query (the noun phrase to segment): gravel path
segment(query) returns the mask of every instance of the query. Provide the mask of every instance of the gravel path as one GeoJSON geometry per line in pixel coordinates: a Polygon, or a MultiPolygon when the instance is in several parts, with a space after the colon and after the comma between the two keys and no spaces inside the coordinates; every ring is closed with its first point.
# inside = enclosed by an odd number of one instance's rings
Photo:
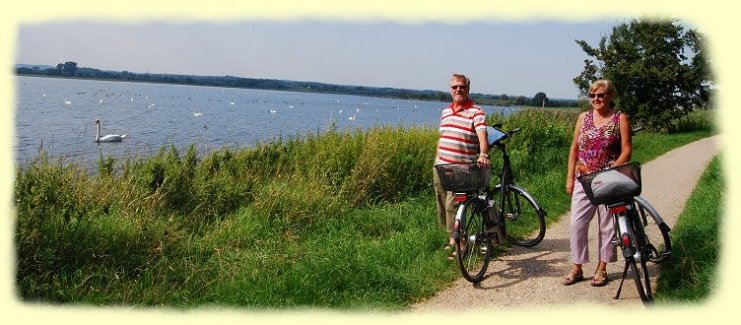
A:
{"type": "MultiPolygon", "coordinates": [[[[596,266],[596,221],[591,222],[590,235],[590,263],[584,264],[585,280],[567,287],[560,284],[560,279],[567,274],[570,268],[569,251],[569,220],[568,213],[559,217],[559,222],[550,226],[542,243],[532,248],[514,247],[491,261],[486,277],[477,288],[462,278],[429,299],[412,306],[412,311],[419,312],[477,309],[500,309],[506,307],[529,307],[568,304],[626,307],[642,306],[632,278],[627,278],[619,300],[613,299],[619,284],[624,264],[618,248],[619,261],[608,265],[609,282],[606,286],[595,288],[590,285],[591,276],[596,266]]],[[[670,227],[674,225],[696,183],[709,162],[719,150],[720,135],[700,140],[667,153],[642,166],[643,197],[649,200],[670,227]]],[[[650,273],[656,275],[658,271],[654,270],[650,273]]]]}

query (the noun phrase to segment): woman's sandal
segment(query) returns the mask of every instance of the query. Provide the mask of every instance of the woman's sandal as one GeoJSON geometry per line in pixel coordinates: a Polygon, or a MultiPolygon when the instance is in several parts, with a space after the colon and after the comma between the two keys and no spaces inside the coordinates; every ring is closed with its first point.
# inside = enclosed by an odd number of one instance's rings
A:
{"type": "Polygon", "coordinates": [[[579,271],[578,273],[574,273],[572,270],[566,277],[561,280],[561,283],[566,286],[568,286],[580,281],[584,280],[583,271],[579,271]]]}
{"type": "Polygon", "coordinates": [[[604,270],[597,270],[594,275],[591,281],[591,285],[595,287],[598,287],[606,285],[608,281],[607,274],[608,273],[604,270]]]}
{"type": "MultiPolygon", "coordinates": [[[[454,247],[453,247],[451,252],[448,257],[449,260],[453,260],[457,258],[457,249],[454,247]]],[[[465,252],[466,249],[465,245],[462,249],[465,252]]],[[[465,253],[464,252],[464,257],[465,255],[465,253]]]]}

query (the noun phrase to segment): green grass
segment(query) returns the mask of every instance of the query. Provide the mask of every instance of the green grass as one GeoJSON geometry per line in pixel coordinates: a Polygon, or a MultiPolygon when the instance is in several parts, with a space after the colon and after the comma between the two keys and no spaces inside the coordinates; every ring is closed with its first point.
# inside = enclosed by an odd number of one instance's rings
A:
{"type": "Polygon", "coordinates": [[[719,156],[715,156],[704,173],[688,201],[685,208],[671,232],[673,258],[666,263],[662,264],[661,273],[658,283],[656,299],[662,303],[689,302],[704,302],[712,293],[713,288],[719,284],[715,280],[718,274],[718,260],[720,245],[720,230],[721,218],[724,214],[725,186],[719,156]]]}
{"type": "MultiPolygon", "coordinates": [[[[212,305],[235,306],[245,308],[321,308],[398,310],[433,294],[460,276],[457,268],[440,248],[447,241],[445,231],[437,224],[431,179],[437,129],[379,127],[366,131],[336,131],[324,134],[308,134],[297,139],[260,144],[244,150],[221,149],[201,156],[194,145],[183,152],[164,146],[154,157],[117,160],[102,156],[96,175],[63,160],[51,161],[42,153],[33,164],[17,168],[14,189],[16,226],[14,239],[17,257],[16,290],[23,301],[104,305],[162,306],[185,308],[212,305]]],[[[563,189],[567,154],[578,110],[529,110],[510,117],[490,116],[489,122],[502,122],[507,130],[519,126],[523,130],[507,142],[519,184],[533,194],[549,213],[549,224],[568,209],[569,200],[563,189]]],[[[683,144],[711,134],[709,129],[686,134],[660,135],[645,132],[636,137],[635,146],[642,162],[683,144]]]]}

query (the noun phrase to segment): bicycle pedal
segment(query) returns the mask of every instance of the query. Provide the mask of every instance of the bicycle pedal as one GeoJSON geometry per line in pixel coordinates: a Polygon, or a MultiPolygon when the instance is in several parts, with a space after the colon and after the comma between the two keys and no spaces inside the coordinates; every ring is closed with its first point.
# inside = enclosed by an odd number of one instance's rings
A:
{"type": "Polygon", "coordinates": [[[672,253],[669,251],[664,251],[666,252],[661,252],[655,259],[654,263],[659,263],[669,259],[672,257],[672,253]]]}
{"type": "Polygon", "coordinates": [[[486,233],[491,237],[494,244],[502,244],[504,241],[504,232],[503,227],[502,227],[498,225],[496,226],[492,226],[486,229],[486,233]]]}

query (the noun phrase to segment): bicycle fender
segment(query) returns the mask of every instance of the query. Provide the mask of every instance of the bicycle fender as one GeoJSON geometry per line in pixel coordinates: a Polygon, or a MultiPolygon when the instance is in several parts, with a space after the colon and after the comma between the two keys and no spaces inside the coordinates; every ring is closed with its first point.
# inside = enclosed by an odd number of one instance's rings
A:
{"type": "MultiPolygon", "coordinates": [[[[543,215],[544,217],[547,216],[547,212],[543,209],[535,198],[529,193],[523,189],[515,185],[508,185],[511,191],[517,192],[533,202],[538,212],[539,213],[543,215]]],[[[501,187],[501,184],[497,184],[499,185],[495,186],[495,191],[500,191],[501,187]]]]}
{"type": "Polygon", "coordinates": [[[661,228],[663,227],[670,228],[665,223],[658,212],[655,209],[646,199],[640,196],[637,196],[633,198],[637,202],[645,208],[643,209],[649,210],[652,216],[655,216],[655,221],[657,225],[661,228]]]}

